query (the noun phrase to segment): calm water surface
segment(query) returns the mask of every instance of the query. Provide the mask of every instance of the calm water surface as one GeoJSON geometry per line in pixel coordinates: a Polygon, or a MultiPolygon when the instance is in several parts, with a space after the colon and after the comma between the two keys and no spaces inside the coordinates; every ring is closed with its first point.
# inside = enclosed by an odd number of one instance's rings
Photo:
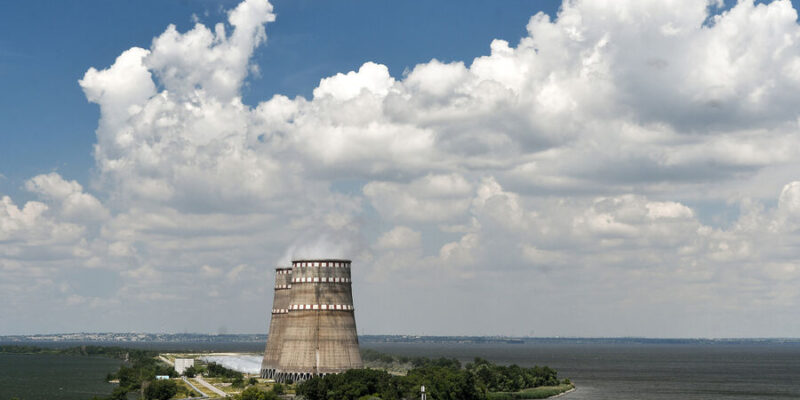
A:
{"type": "Polygon", "coordinates": [[[105,381],[106,374],[116,370],[121,362],[117,360],[106,358],[43,354],[0,354],[0,400],[7,400],[13,397],[17,397],[23,400],[87,400],[96,395],[101,396],[110,394],[114,386],[105,381]]]}

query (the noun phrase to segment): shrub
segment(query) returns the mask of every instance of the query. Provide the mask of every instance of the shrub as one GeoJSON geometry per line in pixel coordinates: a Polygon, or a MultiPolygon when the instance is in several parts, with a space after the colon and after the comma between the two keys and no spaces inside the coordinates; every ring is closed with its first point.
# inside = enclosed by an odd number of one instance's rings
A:
{"type": "Polygon", "coordinates": [[[176,382],[170,380],[157,380],[149,384],[144,391],[145,397],[148,400],[167,400],[176,395],[178,390],[176,382]]]}
{"type": "Polygon", "coordinates": [[[251,386],[246,389],[239,395],[234,397],[237,400],[277,400],[280,398],[273,392],[268,392],[258,389],[257,387],[251,386]]]}

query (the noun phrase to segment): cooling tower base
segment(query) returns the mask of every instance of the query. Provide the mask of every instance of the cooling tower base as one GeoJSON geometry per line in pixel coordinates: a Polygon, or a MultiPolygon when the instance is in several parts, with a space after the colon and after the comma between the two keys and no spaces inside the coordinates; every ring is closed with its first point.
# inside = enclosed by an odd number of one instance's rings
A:
{"type": "Polygon", "coordinates": [[[326,373],[318,373],[318,374],[306,372],[297,372],[279,371],[275,369],[263,369],[261,372],[261,378],[267,379],[271,379],[277,382],[283,383],[292,382],[298,382],[306,380],[316,376],[322,376],[329,375],[326,373]]]}

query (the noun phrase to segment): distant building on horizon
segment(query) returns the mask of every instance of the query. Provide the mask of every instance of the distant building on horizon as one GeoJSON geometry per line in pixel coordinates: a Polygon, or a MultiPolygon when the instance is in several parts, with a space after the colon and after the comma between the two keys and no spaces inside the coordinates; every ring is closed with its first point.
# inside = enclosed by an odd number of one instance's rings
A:
{"type": "Polygon", "coordinates": [[[276,268],[275,290],[268,337],[260,374],[262,378],[273,379],[279,382],[304,380],[312,377],[343,372],[350,369],[363,367],[359,349],[354,313],[351,279],[351,261],[340,259],[311,259],[307,260],[292,260],[292,268],[276,268]]]}

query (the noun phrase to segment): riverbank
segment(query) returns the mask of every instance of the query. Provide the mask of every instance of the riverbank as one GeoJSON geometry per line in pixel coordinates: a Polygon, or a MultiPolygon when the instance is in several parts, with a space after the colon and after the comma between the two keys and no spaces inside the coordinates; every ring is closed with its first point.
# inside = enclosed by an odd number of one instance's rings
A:
{"type": "Polygon", "coordinates": [[[490,392],[486,395],[488,400],[511,400],[546,399],[558,397],[575,390],[575,386],[572,384],[562,384],[555,386],[544,386],[526,389],[515,392],[490,392]]]}

